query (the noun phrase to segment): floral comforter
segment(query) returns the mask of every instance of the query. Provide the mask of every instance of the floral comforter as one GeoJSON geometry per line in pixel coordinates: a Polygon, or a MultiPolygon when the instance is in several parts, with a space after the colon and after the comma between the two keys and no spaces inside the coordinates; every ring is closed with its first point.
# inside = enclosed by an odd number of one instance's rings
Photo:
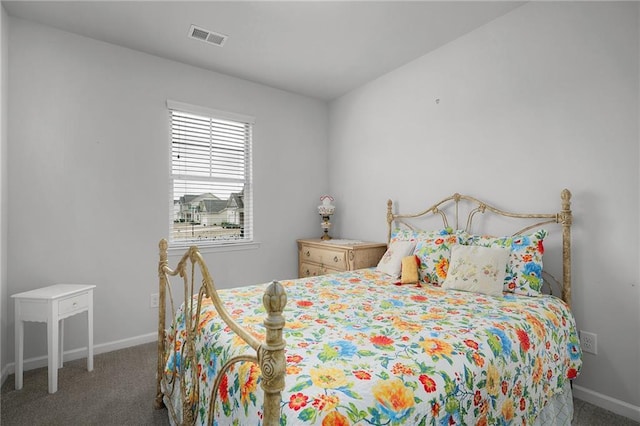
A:
{"type": "MultiPolygon", "coordinates": [[[[531,424],[550,397],[561,390],[567,379],[576,378],[581,366],[581,354],[574,319],[564,302],[552,296],[530,297],[510,294],[496,297],[429,286],[393,285],[388,277],[371,269],[282,282],[288,294],[285,329],[287,372],[281,407],[281,425],[374,425],[531,424]]],[[[199,401],[197,423],[206,424],[209,397],[215,374],[225,360],[232,356],[248,352],[248,346],[230,333],[209,302],[204,304],[196,346],[199,362],[197,366],[199,401]]],[[[214,425],[261,425],[262,400],[258,366],[246,361],[235,366],[220,383],[214,425]]],[[[219,291],[220,295],[233,317],[260,338],[264,338],[262,296],[267,284],[219,291]]],[[[166,374],[171,375],[174,368],[190,368],[172,350],[167,356],[166,374]]],[[[178,312],[178,328],[170,347],[180,348],[184,325],[183,312],[178,312]]],[[[181,406],[177,390],[169,402],[179,412],[181,406]]]]}

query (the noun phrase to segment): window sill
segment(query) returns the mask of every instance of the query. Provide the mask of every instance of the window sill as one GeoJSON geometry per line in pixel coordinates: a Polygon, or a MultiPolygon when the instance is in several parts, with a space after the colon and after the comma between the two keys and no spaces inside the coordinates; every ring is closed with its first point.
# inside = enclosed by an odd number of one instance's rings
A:
{"type": "Polygon", "coordinates": [[[169,255],[180,255],[187,251],[192,245],[196,245],[202,254],[213,253],[238,251],[251,250],[259,248],[261,242],[246,242],[242,243],[220,244],[183,244],[185,245],[177,244],[171,244],[168,249],[169,255]]]}

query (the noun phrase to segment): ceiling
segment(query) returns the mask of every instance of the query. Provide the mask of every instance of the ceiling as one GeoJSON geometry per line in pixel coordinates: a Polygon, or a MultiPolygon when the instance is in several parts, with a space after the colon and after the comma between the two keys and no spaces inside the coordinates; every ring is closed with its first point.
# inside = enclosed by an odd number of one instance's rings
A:
{"type": "Polygon", "coordinates": [[[200,1],[1,1],[10,16],[29,20],[81,35],[288,91],[325,100],[334,99],[475,29],[523,4],[513,1],[200,1]],[[191,25],[227,35],[228,39],[223,47],[188,38],[191,25]]]}

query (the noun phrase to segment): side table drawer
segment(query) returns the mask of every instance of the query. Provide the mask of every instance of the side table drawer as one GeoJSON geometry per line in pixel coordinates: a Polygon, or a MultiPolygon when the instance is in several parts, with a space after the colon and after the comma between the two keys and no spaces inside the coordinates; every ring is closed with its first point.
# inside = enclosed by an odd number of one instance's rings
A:
{"type": "Polygon", "coordinates": [[[61,316],[69,314],[78,310],[82,310],[86,309],[89,305],[89,293],[85,293],[63,299],[59,301],[59,315],[61,316]]]}
{"type": "Polygon", "coordinates": [[[347,268],[346,252],[342,250],[332,250],[306,246],[302,251],[302,262],[313,262],[332,268],[342,270],[347,268]]]}

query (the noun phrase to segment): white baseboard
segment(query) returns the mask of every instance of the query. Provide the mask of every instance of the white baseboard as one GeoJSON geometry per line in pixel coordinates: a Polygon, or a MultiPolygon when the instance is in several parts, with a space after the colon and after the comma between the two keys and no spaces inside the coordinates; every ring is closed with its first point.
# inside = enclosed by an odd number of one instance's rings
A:
{"type": "MultiPolygon", "coordinates": [[[[94,345],[94,355],[96,355],[143,344],[157,341],[157,332],[146,334],[130,338],[94,345]]],[[[26,371],[47,366],[48,359],[45,355],[24,360],[24,371],[26,371]]],[[[63,358],[64,362],[70,361],[87,357],[87,347],[83,347],[63,352],[63,358]]],[[[7,377],[15,372],[15,363],[13,362],[6,365],[2,372],[2,378],[0,383],[3,385],[7,377]]]]}
{"type": "Polygon", "coordinates": [[[0,386],[2,386],[10,373],[9,372],[9,365],[4,365],[6,366],[2,369],[0,379],[0,386]]]}
{"type": "Polygon", "coordinates": [[[631,419],[640,423],[640,407],[622,401],[583,387],[574,384],[572,390],[573,396],[578,399],[585,401],[602,408],[631,419]]]}

